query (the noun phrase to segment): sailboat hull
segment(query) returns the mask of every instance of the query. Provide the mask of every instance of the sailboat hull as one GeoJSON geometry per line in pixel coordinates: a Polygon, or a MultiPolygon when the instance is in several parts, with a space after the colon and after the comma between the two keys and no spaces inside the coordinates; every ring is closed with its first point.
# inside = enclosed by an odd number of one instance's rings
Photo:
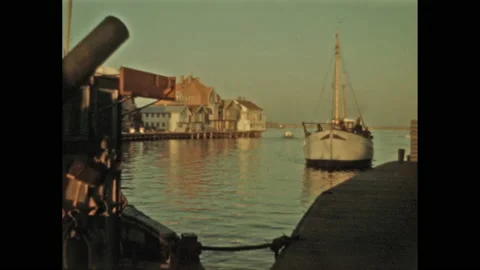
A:
{"type": "Polygon", "coordinates": [[[315,167],[332,170],[355,169],[363,169],[370,168],[372,164],[373,154],[373,144],[372,140],[362,136],[348,132],[339,130],[326,130],[314,133],[305,138],[304,147],[304,155],[307,166],[315,167]]]}

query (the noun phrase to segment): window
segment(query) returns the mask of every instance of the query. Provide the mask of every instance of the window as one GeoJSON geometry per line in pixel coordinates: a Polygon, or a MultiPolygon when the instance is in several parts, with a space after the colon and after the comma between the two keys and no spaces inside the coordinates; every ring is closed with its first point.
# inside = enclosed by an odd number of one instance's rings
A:
{"type": "Polygon", "coordinates": [[[162,122],[162,127],[165,127],[165,122],[162,122]]]}
{"type": "Polygon", "coordinates": [[[149,117],[149,113],[145,113],[145,117],[148,118],[149,117]]]}
{"type": "Polygon", "coordinates": [[[156,125],[157,129],[159,127],[159,123],[157,121],[156,125]]]}

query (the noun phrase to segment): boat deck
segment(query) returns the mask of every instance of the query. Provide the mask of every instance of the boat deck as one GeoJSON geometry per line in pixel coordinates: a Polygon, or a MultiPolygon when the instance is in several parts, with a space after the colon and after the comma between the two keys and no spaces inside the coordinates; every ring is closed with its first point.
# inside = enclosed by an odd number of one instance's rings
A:
{"type": "Polygon", "coordinates": [[[276,270],[343,269],[417,269],[417,163],[411,162],[400,163],[396,162],[391,162],[379,166],[371,170],[361,173],[342,184],[322,194],[318,197],[299,223],[293,234],[298,234],[303,240],[292,243],[289,247],[285,248],[276,261],[272,269],[276,270]]]}

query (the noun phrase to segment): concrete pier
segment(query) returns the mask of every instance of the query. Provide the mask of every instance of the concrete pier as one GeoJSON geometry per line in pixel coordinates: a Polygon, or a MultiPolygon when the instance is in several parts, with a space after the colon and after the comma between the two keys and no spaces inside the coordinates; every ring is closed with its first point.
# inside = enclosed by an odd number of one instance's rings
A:
{"type": "Polygon", "coordinates": [[[371,170],[364,172],[320,195],[315,201],[299,223],[292,235],[298,235],[304,239],[293,243],[284,249],[271,269],[278,270],[311,270],[388,269],[417,269],[417,162],[391,162],[379,166],[371,170]]]}

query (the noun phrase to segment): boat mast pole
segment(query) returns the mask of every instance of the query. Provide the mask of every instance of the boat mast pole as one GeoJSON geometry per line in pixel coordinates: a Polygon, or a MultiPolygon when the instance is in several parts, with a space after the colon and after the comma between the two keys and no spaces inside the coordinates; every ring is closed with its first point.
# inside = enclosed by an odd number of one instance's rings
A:
{"type": "MultiPolygon", "coordinates": [[[[342,91],[343,89],[342,93],[343,97],[342,98],[342,118],[345,118],[346,116],[346,87],[345,83],[343,84],[342,85],[342,91]]],[[[344,75],[345,77],[345,74],[344,75]]]]}
{"type": "Polygon", "coordinates": [[[71,18],[72,8],[72,0],[67,0],[67,4],[66,23],[64,35],[64,57],[68,52],[69,48],[70,34],[71,18]]]}
{"type": "Polygon", "coordinates": [[[338,29],[336,33],[335,54],[335,69],[334,94],[334,120],[335,124],[339,123],[339,94],[339,72],[340,52],[340,48],[338,34],[338,29]]]}

